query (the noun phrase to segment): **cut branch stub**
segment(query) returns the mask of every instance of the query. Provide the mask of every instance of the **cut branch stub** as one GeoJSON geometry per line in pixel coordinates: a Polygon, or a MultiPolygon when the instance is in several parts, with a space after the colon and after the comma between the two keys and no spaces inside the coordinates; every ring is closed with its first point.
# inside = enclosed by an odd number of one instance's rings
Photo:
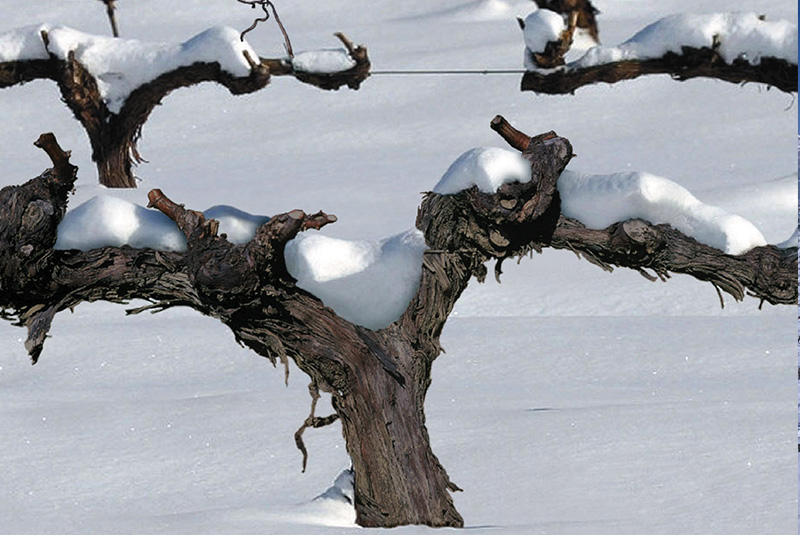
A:
{"type": "Polygon", "coordinates": [[[35,146],[44,150],[53,163],[55,172],[55,180],[71,187],[77,179],[77,175],[78,167],[71,164],[69,160],[71,155],[71,151],[64,151],[58,143],[53,133],[43,133],[34,143],[35,146]]]}
{"type": "Polygon", "coordinates": [[[497,114],[490,123],[491,129],[498,133],[510,146],[521,152],[525,151],[529,146],[531,142],[531,137],[514,128],[503,116],[497,114]]]}
{"type": "Polygon", "coordinates": [[[214,237],[217,235],[219,223],[215,220],[207,220],[201,212],[187,209],[182,205],[176,204],[171,200],[159,189],[153,189],[148,194],[149,203],[147,208],[155,208],[162,212],[175,222],[180,230],[183,232],[191,246],[192,242],[207,237],[214,237]]]}
{"type": "Polygon", "coordinates": [[[573,11],[566,15],[567,21],[567,25],[556,41],[551,41],[546,44],[544,51],[531,53],[534,63],[539,67],[543,69],[551,69],[565,64],[564,57],[571,47],[573,42],[573,38],[578,18],[578,13],[573,11]]]}

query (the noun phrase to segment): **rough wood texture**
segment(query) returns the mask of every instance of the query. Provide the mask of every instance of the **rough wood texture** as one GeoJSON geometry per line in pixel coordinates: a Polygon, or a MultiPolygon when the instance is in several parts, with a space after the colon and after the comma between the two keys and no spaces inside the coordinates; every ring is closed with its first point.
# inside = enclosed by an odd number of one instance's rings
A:
{"type": "Polygon", "coordinates": [[[599,43],[599,32],[596,20],[596,15],[600,12],[592,4],[590,0],[533,0],[540,9],[546,9],[563,15],[568,19],[574,16],[576,23],[576,27],[587,31],[592,38],[599,43]]]}
{"type": "Polygon", "coordinates": [[[482,193],[475,187],[455,195],[425,194],[416,221],[430,248],[425,254],[419,289],[401,318],[384,329],[375,332],[342,319],[310,293],[298,288],[284,264],[284,245],[300,232],[336,222],[336,217],[322,212],[311,215],[295,210],[272,217],[247,244],[235,245],[218,235],[215,222],[170,200],[159,189],[149,192],[150,205],[173,219],[188,239],[184,254],[116,246],[86,251],[54,251],[56,228],[64,214],[77,171],[51,135],[42,136],[38,143],[53,160],[54,167],[26,184],[0,189],[0,316],[28,329],[26,346],[34,363],[40,356],[50,324],[57,313],[85,302],[100,300],[123,303],[135,298],[152,302],[131,313],[185,306],[220,320],[233,331],[236,340],[276,363],[291,359],[312,379],[312,401],[317,390],[329,393],[344,436],[353,463],[357,522],[363,526],[388,527],[412,524],[463,526],[450,494],[458,489],[433,453],[425,425],[424,405],[434,361],[441,352],[439,337],[452,308],[472,277],[484,280],[487,260],[496,259],[495,273],[499,276],[502,260],[546,247],[570,248],[606,269],[614,264],[642,271],[649,268],[665,279],[670,272],[688,273],[742,299],[748,292],[769,303],[797,303],[797,247],[783,251],[763,246],[737,258],[700,244],[669,227],[637,221],[620,222],[604,230],[590,230],[562,216],[556,181],[573,154],[569,141],[551,132],[531,137],[519,132],[499,116],[491,124],[531,162],[531,182],[505,184],[494,194],[482,193]]]}
{"type": "Polygon", "coordinates": [[[674,80],[683,81],[698,77],[714,78],[733,83],[753,82],[766,84],[787,92],[798,92],[798,70],[797,63],[769,57],[763,58],[758,65],[753,65],[742,59],[737,59],[729,64],[724,61],[715,49],[709,48],[682,47],[682,54],[677,54],[670,52],[660,58],[637,61],[624,61],[605,64],[584,68],[574,68],[569,65],[558,69],[546,71],[529,71],[524,74],[521,84],[521,90],[549,94],[569,94],[584,86],[602,82],[611,84],[649,74],[669,74],[674,80]]]}
{"type": "MultiPolygon", "coordinates": [[[[136,146],[144,124],[155,107],[174,90],[210,81],[221,84],[235,95],[258,91],[268,84],[271,76],[293,76],[302,82],[327,90],[334,90],[346,86],[356,90],[369,75],[370,62],[364,46],[355,47],[344,35],[337,34],[342,41],[348,43],[356,65],[347,71],[328,75],[315,75],[295,72],[285,60],[246,57],[252,69],[247,77],[236,77],[223,70],[218,62],[197,63],[165,73],[132,91],[119,113],[111,113],[100,95],[96,79],[77,61],[71,52],[65,61],[52,54],[49,60],[35,60],[0,62],[0,89],[38,79],[50,79],[57,83],[63,100],[86,131],[92,148],[92,160],[96,162],[100,184],[110,187],[131,188],[138,186],[132,170],[134,166],[142,161],[136,146]]],[[[47,47],[49,42],[48,33],[42,32],[41,38],[47,47]]]]}

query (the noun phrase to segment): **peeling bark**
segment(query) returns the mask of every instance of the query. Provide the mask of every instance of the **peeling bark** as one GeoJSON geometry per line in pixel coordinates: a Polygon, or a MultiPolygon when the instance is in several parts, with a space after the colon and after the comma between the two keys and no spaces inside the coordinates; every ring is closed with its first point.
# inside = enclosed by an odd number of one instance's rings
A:
{"type": "Polygon", "coordinates": [[[0,309],[2,317],[28,329],[26,346],[34,363],[39,357],[52,320],[57,313],[82,303],[100,300],[121,303],[142,298],[152,303],[130,312],[186,306],[219,320],[232,330],[237,341],[277,364],[291,358],[311,379],[313,390],[331,394],[335,415],[316,421],[313,411],[301,429],[338,417],[355,472],[355,506],[358,525],[388,527],[410,524],[457,527],[464,525],[449,493],[459,490],[431,449],[423,411],[433,364],[441,351],[439,338],[450,312],[472,277],[484,280],[487,260],[496,259],[496,275],[503,260],[547,247],[572,249],[604,268],[617,265],[640,270],[650,269],[665,279],[672,272],[687,273],[741,299],[748,293],[770,303],[797,303],[797,248],[779,250],[768,245],[736,257],[700,244],[665,225],[653,225],[637,220],[617,223],[604,230],[591,230],[561,215],[556,180],[573,155],[569,141],[552,132],[531,137],[519,132],[499,116],[491,125],[531,162],[531,182],[505,184],[494,194],[482,193],[475,187],[455,195],[425,194],[416,221],[430,248],[425,254],[419,289],[401,318],[384,329],[375,332],[342,319],[315,297],[296,286],[284,263],[284,245],[302,231],[319,229],[337,219],[323,212],[311,215],[295,210],[272,217],[247,244],[235,245],[218,235],[216,222],[171,200],[159,190],[149,192],[150,205],[173,219],[187,238],[187,252],[179,253],[116,246],[86,251],[54,251],[56,228],[64,214],[77,171],[51,135],[41,136],[39,144],[52,158],[55,167],[22,185],[0,189],[0,309]]]}

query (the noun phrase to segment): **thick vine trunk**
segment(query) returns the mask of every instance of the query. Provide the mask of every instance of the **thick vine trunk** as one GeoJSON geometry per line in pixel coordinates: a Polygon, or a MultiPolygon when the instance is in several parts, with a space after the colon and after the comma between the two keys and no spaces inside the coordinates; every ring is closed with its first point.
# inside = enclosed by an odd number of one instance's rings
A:
{"type": "Polygon", "coordinates": [[[130,135],[124,132],[113,131],[109,127],[104,134],[97,134],[90,137],[90,141],[92,148],[92,158],[97,167],[99,183],[110,188],[137,188],[137,181],[133,173],[133,165],[138,159],[135,143],[130,135]]]}
{"type": "MultiPolygon", "coordinates": [[[[395,360],[386,349],[370,341],[372,355],[363,358],[348,395],[343,397],[334,396],[334,405],[340,420],[355,475],[355,505],[358,524],[365,527],[391,527],[412,524],[423,524],[439,527],[463,527],[463,519],[456,509],[448,491],[458,489],[450,481],[445,471],[432,451],[426,427],[423,405],[428,381],[407,380],[386,370],[381,361],[395,360]],[[379,359],[375,354],[384,355],[379,359]]],[[[405,353],[404,361],[413,358],[413,349],[403,342],[397,341],[393,345],[405,353]]],[[[365,333],[363,338],[368,339],[375,336],[365,333]]],[[[428,379],[422,373],[419,378],[428,379]]],[[[391,338],[383,338],[392,343],[391,338]]]]}

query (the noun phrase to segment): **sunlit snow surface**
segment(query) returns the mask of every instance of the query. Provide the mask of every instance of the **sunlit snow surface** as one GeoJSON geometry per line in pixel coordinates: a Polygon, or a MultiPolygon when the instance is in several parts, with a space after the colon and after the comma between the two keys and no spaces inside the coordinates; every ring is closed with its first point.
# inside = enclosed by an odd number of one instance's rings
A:
{"type": "MultiPolygon", "coordinates": [[[[103,194],[92,198],[68,212],[59,226],[55,249],[70,249],[89,250],[102,247],[128,245],[135,248],[149,248],[166,251],[184,251],[186,247],[186,238],[172,220],[158,210],[150,209],[110,194],[103,194]]],[[[269,220],[269,217],[249,214],[232,206],[218,205],[203,211],[206,218],[220,221],[219,234],[226,234],[227,239],[233,243],[245,243],[253,237],[258,226],[269,220]]]]}
{"type": "Polygon", "coordinates": [[[329,74],[348,70],[357,64],[344,49],[328,49],[326,50],[307,51],[296,54],[292,59],[292,65],[296,71],[312,73],[329,74]]]}
{"type": "MultiPolygon", "coordinates": [[[[426,398],[426,421],[436,455],[463,491],[453,496],[471,534],[502,535],[797,535],[797,309],[728,299],[723,310],[713,286],[681,276],[656,284],[629,270],[603,271],[567,251],[547,251],[504,267],[503,283],[471,284],[459,300],[440,341],[447,351],[433,365],[433,382],[426,398]]],[[[339,216],[322,234],[340,239],[380,239],[412,227],[420,200],[459,154],[472,147],[502,143],[487,125],[498,112],[531,136],[552,129],[570,140],[578,156],[568,169],[597,175],[639,169],[677,181],[703,201],[751,220],[771,244],[787,240],[797,222],[797,106],[792,97],[753,83],[743,86],[699,78],[679,84],[664,76],[584,88],[573,96],[545,97],[519,92],[519,76],[372,76],[357,91],[324,92],[281,76],[255,95],[234,97],[212,83],[173,92],[152,114],[141,139],[140,189],[124,198],[145,205],[147,190],[159,187],[173,200],[198,209],[223,203],[256,214],[322,210],[339,216]]],[[[349,464],[339,424],[304,433],[310,456],[305,475],[292,435],[308,415],[308,378],[293,367],[288,388],[269,362],[238,346],[226,326],[185,309],[126,317],[124,307],[95,302],[57,316],[40,362],[31,368],[23,346],[25,330],[0,322],[0,531],[13,534],[314,535],[361,533],[317,498],[349,464]]],[[[374,69],[519,68],[522,31],[503,6],[530,11],[531,2],[460,0],[385,2],[348,0],[278,4],[295,47],[325,47],[338,29],[368,47],[374,69]]],[[[0,184],[20,184],[51,164],[31,143],[43,132],[52,130],[80,168],[74,207],[95,195],[86,193],[97,181],[87,138],[48,80],[0,91],[0,184]]],[[[149,42],[175,42],[220,23],[245,30],[257,12],[228,0],[181,3],[139,0],[117,3],[122,36],[149,42]]],[[[48,19],[97,35],[110,33],[102,2],[51,0],[0,3],[4,9],[0,32],[48,19]]],[[[657,19],[688,9],[685,2],[598,1],[602,42],[618,44],[657,19]]],[[[797,3],[786,0],[707,0],[702,10],[753,10],[797,23],[797,3]]],[[[246,36],[263,56],[281,57],[283,40],[271,20],[246,36]]],[[[429,527],[393,529],[401,535],[431,534],[429,527]]],[[[316,414],[329,415],[330,405],[323,396],[316,414]]]]}
{"type": "Polygon", "coordinates": [[[566,28],[564,20],[561,15],[549,10],[541,9],[530,13],[524,20],[524,26],[523,33],[525,44],[530,51],[539,53],[543,52],[547,43],[553,41],[557,41],[562,33],[566,28]]]}
{"type": "Polygon", "coordinates": [[[136,248],[150,248],[167,251],[183,251],[186,247],[186,238],[172,220],[162,213],[110,195],[101,195],[94,198],[68,212],[59,225],[56,249],[70,249],[89,250],[107,246],[116,246],[129,245],[136,248]]]}
{"type": "Polygon", "coordinates": [[[454,194],[474,186],[484,193],[495,193],[504,183],[515,182],[527,182],[531,180],[531,170],[529,162],[522,157],[519,152],[492,147],[481,147],[471,149],[460,156],[453,162],[440,180],[433,189],[434,193],[444,194],[454,194]]]}
{"type": "Polygon", "coordinates": [[[339,315],[352,322],[373,329],[379,329],[387,326],[398,318],[404,312],[419,286],[422,267],[422,256],[426,248],[423,234],[415,228],[406,232],[381,240],[368,241],[342,240],[314,233],[303,233],[286,245],[285,256],[287,269],[297,280],[297,285],[318,297],[339,315]]]}
{"type": "Polygon", "coordinates": [[[631,219],[642,219],[655,224],[665,223],[702,243],[735,255],[743,254],[754,247],[766,245],[765,237],[752,223],[742,217],[703,203],[682,186],[665,178],[638,172],[607,175],[584,175],[566,170],[558,180],[562,212],[565,216],[577,219],[590,228],[603,229],[616,222],[631,219]]]}
{"type": "Polygon", "coordinates": [[[582,58],[568,66],[572,68],[585,68],[604,63],[661,57],[669,51],[680,55],[684,46],[699,48],[714,48],[727,63],[742,59],[757,66],[763,57],[773,57],[797,63],[797,25],[784,20],[775,21],[764,20],[755,12],[742,13],[680,14],[666,17],[649,25],[625,42],[615,47],[598,46],[589,49],[582,58]]]}

